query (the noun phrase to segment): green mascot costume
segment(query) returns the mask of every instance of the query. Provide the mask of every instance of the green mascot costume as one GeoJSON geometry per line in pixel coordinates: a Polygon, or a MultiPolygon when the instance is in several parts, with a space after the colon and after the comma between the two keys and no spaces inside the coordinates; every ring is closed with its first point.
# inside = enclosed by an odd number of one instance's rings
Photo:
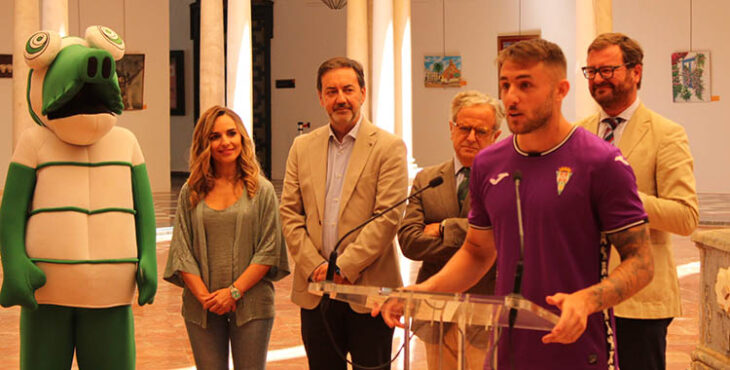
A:
{"type": "Polygon", "coordinates": [[[34,33],[26,43],[24,58],[31,69],[28,78],[27,96],[30,114],[38,125],[24,130],[14,152],[8,171],[0,211],[0,250],[4,277],[0,294],[0,304],[5,307],[21,305],[21,369],[69,369],[75,352],[80,369],[133,369],[135,365],[134,327],[131,306],[137,284],[139,305],[152,303],[157,288],[154,213],[150,185],[142,153],[134,134],[123,128],[115,127],[116,115],[122,114],[123,106],[114,63],[124,55],[124,42],[114,31],[101,25],[87,28],[85,37],[60,37],[56,32],[44,31],[34,33]]]}

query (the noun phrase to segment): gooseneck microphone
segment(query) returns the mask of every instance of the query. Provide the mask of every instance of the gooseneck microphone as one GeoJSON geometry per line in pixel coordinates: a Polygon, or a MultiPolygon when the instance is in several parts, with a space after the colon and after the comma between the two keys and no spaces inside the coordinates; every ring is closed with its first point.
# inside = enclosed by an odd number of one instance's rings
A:
{"type": "MultiPolygon", "coordinates": [[[[521,287],[524,265],[524,234],[519,187],[522,180],[522,175],[520,171],[515,171],[512,177],[515,185],[515,189],[517,213],[518,228],[520,248],[519,258],[516,265],[515,278],[512,294],[519,296],[521,295],[521,287]]],[[[509,314],[509,320],[508,322],[510,330],[514,326],[517,316],[517,309],[511,307],[509,314]]]]}
{"type": "Polygon", "coordinates": [[[328,266],[326,274],[326,281],[333,281],[334,275],[337,268],[336,263],[338,255],[338,249],[340,245],[348,236],[395,208],[401,204],[418,195],[428,189],[436,187],[443,183],[443,177],[439,176],[430,180],[427,186],[413,193],[407,197],[394,204],[381,212],[374,215],[359,225],[349,231],[338,240],[333,250],[329,255],[328,266]]]}

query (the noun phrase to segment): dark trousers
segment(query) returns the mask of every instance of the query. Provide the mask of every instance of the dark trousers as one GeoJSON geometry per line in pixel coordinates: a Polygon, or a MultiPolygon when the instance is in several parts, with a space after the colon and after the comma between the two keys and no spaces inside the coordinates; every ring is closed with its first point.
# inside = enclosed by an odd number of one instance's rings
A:
{"type": "MultiPolygon", "coordinates": [[[[368,366],[375,366],[386,363],[391,360],[391,353],[393,329],[388,327],[380,316],[374,318],[367,314],[355,313],[348,304],[340,301],[330,300],[324,313],[327,324],[341,353],[345,355],[349,352],[353,363],[357,365],[368,366]]],[[[321,303],[314,310],[301,309],[301,330],[310,370],[347,370],[346,362],[336,352],[320,311],[323,304],[321,303]]],[[[389,365],[381,369],[390,369],[389,365]]],[[[356,365],[353,369],[360,369],[356,365]]]]}
{"type": "Polygon", "coordinates": [[[667,329],[673,318],[661,319],[631,319],[616,317],[616,330],[618,349],[619,365],[621,370],[664,370],[666,366],[665,358],[667,329]]]}

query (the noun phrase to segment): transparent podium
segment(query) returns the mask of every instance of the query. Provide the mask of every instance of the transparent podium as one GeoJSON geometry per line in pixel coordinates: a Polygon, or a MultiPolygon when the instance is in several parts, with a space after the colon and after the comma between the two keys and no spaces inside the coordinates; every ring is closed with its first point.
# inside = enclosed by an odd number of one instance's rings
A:
{"type": "MultiPolygon", "coordinates": [[[[491,329],[509,326],[510,311],[514,319],[514,328],[544,331],[550,331],[559,319],[557,315],[535,304],[520,296],[487,296],[471,294],[422,292],[399,290],[391,288],[337,284],[327,281],[308,284],[310,293],[321,295],[329,294],[330,298],[367,307],[372,309],[376,304],[382,306],[387,300],[394,311],[402,314],[406,333],[414,332],[423,341],[438,344],[440,354],[439,359],[443,357],[443,344],[444,327],[448,325],[456,325],[460,332],[457,353],[458,369],[466,369],[465,352],[467,337],[487,337],[486,342],[480,340],[480,345],[489,346],[493,351],[499,332],[491,329]]],[[[410,368],[410,335],[404,335],[403,366],[406,370],[410,368]]]]}

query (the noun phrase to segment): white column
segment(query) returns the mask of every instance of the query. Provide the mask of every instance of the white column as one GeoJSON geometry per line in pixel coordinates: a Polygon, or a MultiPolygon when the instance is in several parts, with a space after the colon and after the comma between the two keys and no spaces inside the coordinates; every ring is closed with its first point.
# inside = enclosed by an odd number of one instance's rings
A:
{"type": "Polygon", "coordinates": [[[593,0],[594,6],[593,4],[594,9],[596,29],[596,35],[599,35],[603,33],[612,32],[612,0],[593,0]]]}
{"type": "Polygon", "coordinates": [[[368,95],[369,96],[361,108],[361,112],[366,113],[366,117],[372,117],[369,111],[371,103],[369,104],[371,89],[371,85],[369,67],[369,49],[370,51],[368,32],[368,0],[349,0],[347,6],[347,25],[346,56],[351,59],[358,61],[363,67],[368,95]]]}
{"type": "Polygon", "coordinates": [[[372,84],[371,98],[373,121],[377,126],[391,133],[395,133],[394,120],[395,115],[394,108],[395,91],[393,86],[394,76],[394,55],[393,32],[393,2],[384,0],[375,0],[372,5],[373,9],[372,24],[372,84]]]}
{"type": "Polygon", "coordinates": [[[394,51],[395,115],[394,119],[395,133],[401,137],[407,146],[407,156],[409,167],[409,177],[413,178],[418,169],[413,158],[412,127],[412,76],[411,23],[410,0],[393,0],[394,47],[394,51]]]}
{"type": "Polygon", "coordinates": [[[223,13],[222,0],[201,0],[201,22],[200,51],[200,109],[201,113],[214,105],[225,105],[225,87],[224,74],[225,62],[224,58],[223,23],[223,13]]]}
{"type": "MultiPolygon", "coordinates": [[[[58,32],[63,37],[68,35],[68,0],[42,0],[41,25],[42,30],[52,30],[58,32]]],[[[83,37],[83,34],[78,36],[83,37]]]]}
{"type": "Polygon", "coordinates": [[[229,0],[228,5],[227,59],[227,106],[240,115],[249,134],[252,138],[253,117],[252,66],[251,0],[229,0]]]}
{"type": "Polygon", "coordinates": [[[23,130],[35,124],[29,113],[26,99],[27,83],[29,68],[25,63],[23,52],[27,41],[30,36],[40,28],[40,10],[38,0],[15,0],[14,3],[13,68],[13,146],[14,148],[23,130]]]}
{"type": "Polygon", "coordinates": [[[574,80],[576,83],[574,88],[575,94],[575,115],[576,119],[581,119],[596,112],[597,106],[589,92],[588,83],[582,73],[581,67],[586,65],[587,51],[588,47],[597,35],[596,28],[596,20],[594,2],[582,0],[575,0],[576,10],[575,51],[574,60],[577,67],[572,71],[574,80]]]}

